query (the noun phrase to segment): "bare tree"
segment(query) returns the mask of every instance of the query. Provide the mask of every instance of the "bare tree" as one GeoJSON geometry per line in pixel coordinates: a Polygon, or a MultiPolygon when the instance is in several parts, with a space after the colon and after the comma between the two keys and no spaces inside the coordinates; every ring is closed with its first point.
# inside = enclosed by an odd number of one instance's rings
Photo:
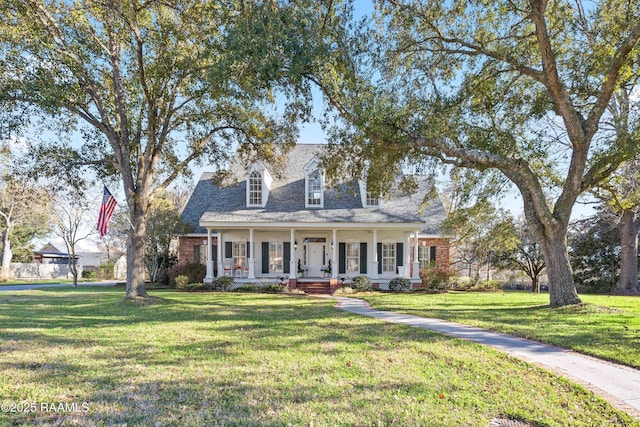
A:
{"type": "Polygon", "coordinates": [[[95,232],[91,226],[95,221],[94,204],[87,202],[83,191],[79,190],[70,189],[56,194],[56,201],[53,232],[64,241],[68,256],[68,265],[73,277],[73,286],[76,287],[78,283],[78,270],[76,252],[76,247],[79,242],[86,239],[95,232]]]}
{"type": "Polygon", "coordinates": [[[531,292],[535,293],[540,292],[540,278],[545,268],[545,263],[543,254],[541,248],[529,229],[525,221],[520,220],[515,224],[515,229],[518,240],[516,247],[512,250],[500,253],[497,260],[498,266],[505,268],[515,268],[523,271],[531,279],[531,292]]]}

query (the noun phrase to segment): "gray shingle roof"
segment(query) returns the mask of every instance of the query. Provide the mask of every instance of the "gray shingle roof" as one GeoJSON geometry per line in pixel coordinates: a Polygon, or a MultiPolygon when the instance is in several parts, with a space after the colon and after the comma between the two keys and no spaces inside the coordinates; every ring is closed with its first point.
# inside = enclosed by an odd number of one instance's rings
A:
{"type": "Polygon", "coordinates": [[[337,188],[325,189],[323,208],[305,208],[305,180],[304,167],[324,146],[313,144],[297,144],[288,154],[288,162],[280,178],[272,173],[274,179],[265,208],[246,208],[246,168],[235,161],[230,168],[233,177],[231,185],[223,186],[214,185],[211,180],[214,175],[210,173],[203,173],[182,214],[183,221],[194,226],[197,233],[205,233],[204,227],[200,227],[200,220],[220,222],[237,223],[255,222],[259,223],[282,222],[316,223],[321,222],[334,223],[424,223],[424,234],[440,234],[440,223],[446,217],[442,204],[438,198],[429,201],[423,214],[418,213],[424,196],[433,185],[425,176],[418,176],[419,190],[415,195],[409,196],[405,195],[382,201],[381,206],[376,208],[363,208],[358,185],[343,185],[337,188]]]}

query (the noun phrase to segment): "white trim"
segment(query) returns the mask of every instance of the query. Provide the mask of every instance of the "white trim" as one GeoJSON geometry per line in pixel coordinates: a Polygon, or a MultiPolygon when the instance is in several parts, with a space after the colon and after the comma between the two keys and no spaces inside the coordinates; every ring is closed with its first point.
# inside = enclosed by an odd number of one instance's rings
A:
{"type": "Polygon", "coordinates": [[[264,187],[265,187],[262,173],[256,170],[253,170],[248,173],[246,180],[246,207],[264,207],[264,187]],[[252,179],[255,174],[256,176],[259,187],[259,191],[256,191],[256,199],[258,195],[260,199],[260,203],[252,203],[251,199],[252,199],[253,188],[252,185],[252,179]]]}
{"type": "Polygon", "coordinates": [[[408,231],[415,230],[415,227],[421,225],[421,223],[412,222],[408,223],[341,223],[315,222],[311,223],[289,222],[255,222],[237,223],[213,221],[206,221],[200,220],[200,226],[224,230],[225,229],[246,229],[251,228],[277,230],[288,230],[294,227],[296,230],[305,229],[327,230],[338,229],[362,229],[369,230],[376,229],[381,230],[385,229],[390,230],[403,230],[408,231]]]}
{"type": "Polygon", "coordinates": [[[361,267],[360,263],[361,259],[360,247],[361,241],[356,239],[351,238],[344,241],[345,247],[345,271],[347,275],[352,275],[360,273],[361,267]],[[349,258],[356,258],[357,270],[349,270],[349,264],[348,262],[349,258]],[[349,256],[349,245],[355,245],[357,256],[349,256]]]}
{"type": "Polygon", "coordinates": [[[256,162],[251,165],[247,171],[245,179],[245,187],[246,208],[265,207],[269,196],[271,185],[273,180],[268,170],[262,162],[256,162]],[[258,173],[261,181],[261,204],[250,204],[250,192],[251,188],[250,183],[250,178],[253,173],[258,173]]]}
{"type": "Polygon", "coordinates": [[[210,283],[214,280],[213,274],[214,268],[213,264],[212,243],[212,236],[211,229],[207,229],[207,251],[206,272],[206,276],[203,283],[210,283]]]}
{"type": "Polygon", "coordinates": [[[374,205],[368,205],[367,203],[368,197],[367,197],[369,193],[367,190],[366,181],[360,179],[359,184],[360,194],[362,207],[366,209],[376,209],[381,207],[382,205],[382,199],[379,195],[377,198],[378,202],[378,204],[374,205]]]}
{"type": "Polygon", "coordinates": [[[254,229],[250,227],[249,232],[249,251],[250,251],[248,255],[249,259],[249,268],[248,279],[255,279],[255,246],[254,229]]]}
{"type": "Polygon", "coordinates": [[[320,208],[320,209],[324,207],[325,174],[323,169],[318,168],[311,170],[307,170],[305,167],[305,208],[309,209],[320,208]],[[319,175],[320,187],[320,197],[319,204],[309,204],[310,182],[310,177],[317,174],[319,175]]]}
{"type": "Polygon", "coordinates": [[[332,232],[332,260],[331,279],[337,279],[338,275],[339,264],[338,255],[338,247],[339,243],[337,237],[337,229],[333,227],[332,232]]]}
{"type": "Polygon", "coordinates": [[[290,255],[289,278],[292,279],[297,279],[297,266],[296,253],[297,249],[296,246],[295,229],[292,228],[290,231],[290,255]]]}

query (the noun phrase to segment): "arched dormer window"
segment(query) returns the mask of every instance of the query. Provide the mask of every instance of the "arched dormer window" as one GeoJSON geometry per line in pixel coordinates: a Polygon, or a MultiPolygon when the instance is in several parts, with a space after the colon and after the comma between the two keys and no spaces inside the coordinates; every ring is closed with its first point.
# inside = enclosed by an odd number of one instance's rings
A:
{"type": "Polygon", "coordinates": [[[265,207],[269,196],[269,192],[272,181],[271,175],[261,162],[257,162],[249,168],[246,178],[246,207],[265,207]]]}
{"type": "Polygon", "coordinates": [[[248,206],[263,206],[263,187],[262,176],[258,171],[254,171],[250,173],[248,183],[248,206]]]}

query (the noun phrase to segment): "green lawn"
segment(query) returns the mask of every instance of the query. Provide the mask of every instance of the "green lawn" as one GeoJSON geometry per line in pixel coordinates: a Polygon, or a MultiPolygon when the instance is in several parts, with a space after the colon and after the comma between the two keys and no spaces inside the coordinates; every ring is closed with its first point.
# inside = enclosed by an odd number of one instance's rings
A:
{"type": "Polygon", "coordinates": [[[508,416],[550,426],[640,425],[638,421],[622,414],[588,391],[557,376],[479,345],[413,328],[390,324],[336,310],[333,301],[295,296],[250,294],[153,292],[157,302],[142,306],[123,301],[123,290],[93,287],[0,293],[0,402],[76,403],[77,412],[0,413],[0,425],[48,423],[55,425],[199,426],[204,425],[299,426],[370,426],[385,425],[486,426],[494,416],[508,416]]]}
{"type": "Polygon", "coordinates": [[[402,294],[380,293],[358,294],[354,296],[367,299],[374,308],[448,320],[490,329],[545,342],[636,367],[640,367],[640,298],[593,295],[580,295],[585,304],[560,308],[550,308],[548,294],[534,294],[527,292],[450,292],[445,294],[402,294]]]}

